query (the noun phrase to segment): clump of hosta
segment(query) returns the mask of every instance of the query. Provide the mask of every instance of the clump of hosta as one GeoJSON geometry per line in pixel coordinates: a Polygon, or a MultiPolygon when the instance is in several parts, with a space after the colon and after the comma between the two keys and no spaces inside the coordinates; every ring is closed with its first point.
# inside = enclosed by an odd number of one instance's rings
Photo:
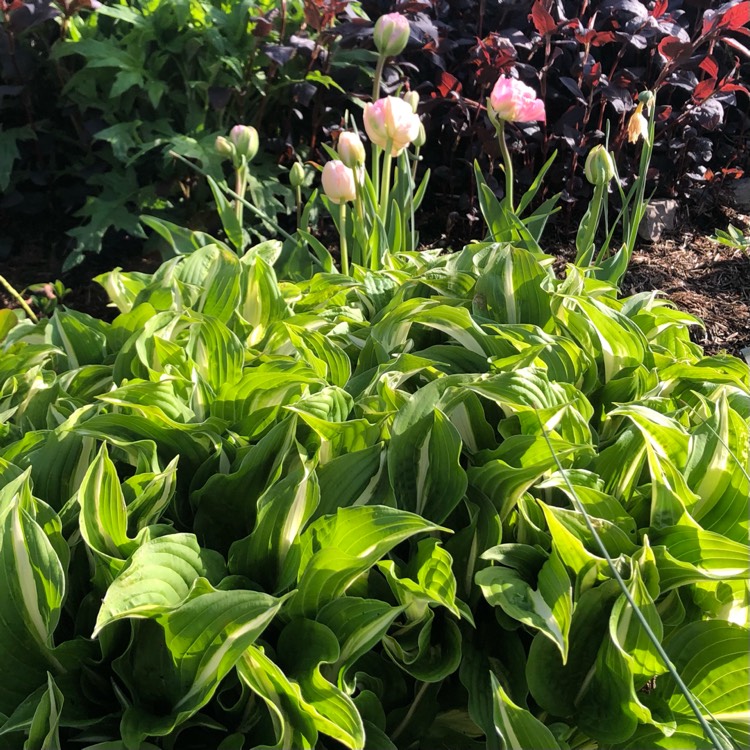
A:
{"type": "Polygon", "coordinates": [[[264,242],[239,255],[220,243],[207,243],[147,274],[114,271],[99,278],[119,313],[111,324],[62,307],[39,323],[0,316],[0,564],[0,715],[0,740],[8,746],[155,748],[187,747],[501,748],[722,748],[747,746],[748,539],[750,367],[731,356],[706,357],[688,336],[694,320],[651,293],[619,299],[615,286],[571,265],[560,279],[523,225],[517,242],[478,242],[457,253],[396,254],[392,268],[348,276],[326,272],[292,283],[274,271],[284,260],[282,242],[264,242]]]}

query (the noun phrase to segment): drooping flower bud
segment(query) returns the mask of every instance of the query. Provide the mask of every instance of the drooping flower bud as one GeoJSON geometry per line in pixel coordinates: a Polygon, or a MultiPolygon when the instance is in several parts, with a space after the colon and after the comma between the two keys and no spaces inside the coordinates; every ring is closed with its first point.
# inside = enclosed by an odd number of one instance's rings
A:
{"type": "Polygon", "coordinates": [[[374,28],[373,37],[376,48],[380,54],[387,57],[398,55],[406,48],[410,33],[409,21],[402,15],[398,13],[392,13],[381,16],[377,21],[374,28]]]}
{"type": "Polygon", "coordinates": [[[259,139],[257,130],[253,126],[235,125],[230,132],[229,139],[234,146],[237,159],[244,158],[247,162],[251,161],[257,153],[259,146],[259,139]]]}
{"type": "Polygon", "coordinates": [[[644,103],[640,101],[637,106],[627,125],[628,141],[635,144],[642,137],[647,144],[649,141],[649,122],[643,114],[644,103]]]}
{"type": "Polygon", "coordinates": [[[638,102],[643,103],[647,111],[649,111],[653,105],[655,100],[654,94],[648,90],[641,91],[638,96],[638,102]]]}
{"type": "Polygon", "coordinates": [[[590,184],[595,185],[606,185],[611,181],[615,173],[614,164],[611,156],[604,146],[596,145],[589,153],[586,160],[584,170],[585,175],[590,184]]]}
{"type": "Polygon", "coordinates": [[[401,99],[389,96],[378,100],[365,106],[363,118],[366,132],[371,141],[384,150],[390,141],[391,152],[394,157],[418,137],[420,124],[419,118],[412,110],[409,104],[401,99]]]}
{"type": "Polygon", "coordinates": [[[337,160],[331,160],[324,165],[322,176],[322,183],[324,191],[330,200],[335,204],[339,204],[356,199],[356,190],[354,172],[341,161],[337,160]]]}
{"type": "Polygon", "coordinates": [[[215,143],[215,150],[220,156],[226,159],[234,159],[235,149],[232,143],[228,139],[223,136],[217,136],[215,143]]]}
{"type": "Polygon", "coordinates": [[[418,109],[419,101],[419,96],[418,92],[414,91],[409,91],[403,95],[403,99],[411,106],[412,112],[416,113],[418,109]]]}
{"type": "Polygon", "coordinates": [[[546,121],[544,102],[538,98],[534,89],[515,79],[504,77],[500,77],[496,83],[488,101],[488,109],[490,114],[494,119],[502,121],[521,122],[546,121]]]}
{"type": "Polygon", "coordinates": [[[290,184],[296,189],[302,186],[305,176],[305,171],[303,166],[299,162],[295,162],[290,170],[289,176],[290,184]]]}
{"type": "Polygon", "coordinates": [[[344,131],[339,135],[337,147],[337,152],[340,157],[342,162],[348,167],[353,169],[364,164],[366,159],[366,155],[364,145],[356,132],[350,131],[344,131]]]}

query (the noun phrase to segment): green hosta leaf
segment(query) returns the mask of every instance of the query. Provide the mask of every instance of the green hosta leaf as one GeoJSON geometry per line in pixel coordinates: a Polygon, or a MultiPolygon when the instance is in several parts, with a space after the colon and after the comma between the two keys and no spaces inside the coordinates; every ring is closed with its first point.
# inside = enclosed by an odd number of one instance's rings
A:
{"type": "Polygon", "coordinates": [[[487,568],[477,573],[476,580],[489,604],[500,607],[510,617],[538,630],[557,645],[564,665],[568,660],[568,641],[572,611],[572,588],[564,564],[555,549],[542,566],[538,576],[538,588],[534,589],[516,570],[497,566],[487,568]]]}
{"type": "MultiPolygon", "coordinates": [[[[664,672],[666,668],[642,625],[633,613],[633,609],[623,593],[614,605],[610,622],[611,633],[613,642],[628,663],[638,689],[651,678],[664,672]]],[[[641,569],[655,566],[653,553],[647,545],[640,556],[644,561],[640,564],[634,559],[632,576],[627,589],[654,635],[661,641],[663,636],[663,625],[653,600],[659,589],[653,592],[649,591],[641,569]]]]}
{"type": "Polygon", "coordinates": [[[47,689],[43,695],[37,707],[31,722],[28,733],[28,738],[24,744],[24,750],[56,750],[61,747],[59,732],[59,727],[64,698],[63,694],[57,686],[51,674],[47,673],[47,689]]]}
{"type": "Polygon", "coordinates": [[[201,289],[200,295],[194,307],[197,311],[226,323],[240,304],[240,284],[241,266],[237,255],[224,246],[215,244],[202,247],[183,259],[177,270],[178,279],[201,289]]]}
{"type": "Polygon", "coordinates": [[[584,455],[592,450],[586,445],[575,445],[563,440],[550,438],[550,444],[544,436],[515,435],[504,440],[498,449],[479,454],[477,462],[482,464],[470,468],[468,472],[470,485],[479,490],[494,503],[503,521],[508,516],[521,496],[551,469],[557,466],[556,455],[558,460],[565,461],[569,456],[584,455]]]}
{"type": "Polygon", "coordinates": [[[391,488],[387,476],[386,457],[387,453],[381,442],[368,448],[339,456],[319,467],[317,471],[320,488],[320,503],[314,517],[318,517],[335,513],[337,508],[358,505],[393,504],[391,488]],[[341,477],[346,477],[346,482],[341,481],[341,477]]]}
{"type": "Polygon", "coordinates": [[[399,602],[407,608],[406,613],[407,619],[421,620],[429,603],[444,606],[456,616],[461,617],[456,602],[456,580],[452,570],[452,559],[449,553],[439,545],[438,540],[433,538],[419,541],[416,554],[403,570],[399,570],[393,561],[385,561],[378,563],[399,602]]]}
{"type": "Polygon", "coordinates": [[[286,328],[291,342],[306,362],[318,362],[321,367],[320,377],[324,378],[334,385],[343,388],[351,375],[351,362],[346,353],[330,338],[317,331],[303,328],[287,323],[286,328]]]}
{"type": "Polygon", "coordinates": [[[340,655],[339,645],[335,635],[323,624],[306,619],[298,618],[288,624],[279,636],[279,652],[281,664],[287,674],[299,684],[304,700],[313,708],[312,717],[318,730],[330,736],[352,750],[357,750],[364,747],[365,739],[363,723],[357,708],[348,696],[325,679],[321,673],[321,666],[336,663],[340,655]]]}
{"type": "Polygon", "coordinates": [[[194,466],[200,465],[218,444],[223,425],[219,420],[209,419],[202,423],[182,424],[161,416],[154,410],[148,412],[148,417],[135,414],[102,414],[92,417],[76,428],[78,433],[110,442],[121,441],[125,445],[136,443],[143,440],[152,441],[159,446],[161,453],[170,459],[178,455],[187,464],[194,466]]]}
{"type": "Polygon", "coordinates": [[[660,575],[661,586],[663,591],[689,583],[707,580],[743,579],[750,577],[750,550],[747,546],[730,540],[718,534],[690,526],[673,526],[651,531],[650,536],[660,575]]]}
{"type": "Polygon", "coordinates": [[[527,710],[520,707],[512,702],[493,673],[491,677],[493,694],[493,716],[496,730],[504,742],[504,750],[560,750],[560,746],[550,730],[527,710]]]}
{"type": "MultiPolygon", "coordinates": [[[[128,556],[134,544],[127,536],[128,517],[125,501],[116,469],[108,454],[106,443],[103,443],[97,455],[84,476],[78,495],[80,510],[79,522],[82,537],[90,548],[106,558],[123,561],[128,556]]],[[[116,568],[121,567],[121,562],[116,568]]]]}
{"type": "Polygon", "coordinates": [[[559,308],[563,314],[562,321],[583,348],[594,354],[601,369],[604,383],[608,382],[621,370],[628,367],[636,367],[645,362],[647,347],[645,337],[635,324],[622,314],[594,299],[580,296],[567,298],[578,309],[559,308]]]}
{"type": "Polygon", "coordinates": [[[506,324],[531,324],[544,328],[551,319],[550,295],[543,287],[542,282],[549,278],[550,274],[542,265],[534,254],[525,249],[508,244],[499,244],[493,248],[476,283],[473,304],[475,309],[485,316],[506,324]]]}
{"type": "Polygon", "coordinates": [[[443,521],[463,497],[467,486],[466,474],[459,462],[462,442],[458,432],[441,410],[435,410],[412,425],[398,415],[394,422],[388,457],[389,474],[396,498],[400,506],[437,522],[443,521]]]}
{"type": "Polygon", "coordinates": [[[191,326],[189,339],[185,350],[197,370],[216,393],[223,386],[230,385],[237,382],[241,376],[244,359],[244,348],[236,335],[218,320],[207,317],[191,326]]]}
{"type": "MultiPolygon", "coordinates": [[[[747,645],[750,634],[747,629],[721,621],[698,621],[689,624],[675,632],[666,643],[665,647],[679,674],[706,711],[706,719],[711,715],[725,726],[740,747],[747,746],[750,736],[748,721],[750,717],[750,667],[747,660],[747,645]]],[[[693,716],[684,696],[677,687],[671,677],[665,675],[657,680],[657,696],[668,702],[674,714],[691,720],[693,716]]]]}
{"type": "Polygon", "coordinates": [[[107,589],[96,623],[94,637],[109,623],[128,617],[153,617],[166,610],[176,606],[186,599],[194,582],[201,576],[216,583],[224,576],[224,566],[220,556],[210,550],[200,549],[193,534],[172,534],[147,541],[134,552],[126,567],[107,589]]]}
{"type": "Polygon", "coordinates": [[[526,669],[529,689],[534,700],[545,710],[551,714],[562,718],[577,716],[577,706],[588,688],[595,666],[598,651],[603,639],[608,637],[608,624],[612,607],[621,592],[615,581],[610,580],[583,593],[577,600],[571,622],[567,663],[563,664],[559,648],[541,632],[536,635],[529,651],[526,669]]]}
{"type": "Polygon", "coordinates": [[[306,365],[284,361],[266,363],[246,370],[240,380],[235,384],[223,386],[218,393],[211,407],[211,415],[227,422],[232,429],[239,430],[245,435],[251,436],[273,422],[282,406],[297,401],[312,386],[322,387],[325,383],[306,365]]]}
{"type": "Polygon", "coordinates": [[[242,268],[240,302],[238,312],[242,319],[252,326],[251,343],[260,343],[266,334],[271,324],[289,317],[290,311],[281,291],[273,268],[261,256],[246,254],[241,261],[242,268]]]}
{"type": "Polygon", "coordinates": [[[750,482],[747,477],[750,470],[750,440],[748,424],[729,406],[727,397],[724,392],[716,404],[707,403],[706,408],[710,409],[709,417],[695,429],[690,438],[689,455],[685,469],[685,482],[695,494],[686,499],[687,509],[691,515],[703,528],[723,535],[736,542],[745,542],[748,538],[748,516],[747,499],[750,494],[750,482]]]}
{"type": "Polygon", "coordinates": [[[315,747],[318,735],[315,719],[316,713],[303,697],[299,686],[296,681],[290,681],[280,668],[258,646],[250,646],[242,655],[237,665],[238,675],[266,704],[272,716],[276,741],[274,745],[258,745],[255,750],[310,750],[315,747]]]}
{"type": "Polygon", "coordinates": [[[429,683],[437,683],[454,673],[459,667],[461,662],[462,644],[461,633],[454,620],[442,614],[442,610],[427,609],[420,620],[408,623],[385,636],[383,642],[386,651],[399,667],[419,681],[429,683]]]}
{"type": "Polygon", "coordinates": [[[148,646],[142,650],[131,647],[116,663],[115,668],[131,691],[135,701],[123,714],[121,730],[126,747],[136,747],[149,735],[163,736],[169,734],[210,700],[219,684],[232,669],[243,654],[276,615],[283,601],[256,591],[217,591],[204,579],[196,579],[186,599],[179,606],[156,613],[142,641],[148,646]],[[164,670],[154,685],[159,669],[164,670]]]}
{"type": "Polygon", "coordinates": [[[108,325],[86,314],[70,310],[57,309],[50,322],[50,331],[52,343],[64,351],[68,360],[69,369],[73,369],[86,364],[102,364],[106,351],[106,338],[108,325]]]}
{"type": "Polygon", "coordinates": [[[420,532],[436,531],[440,528],[417,515],[382,506],[358,506],[338,509],[334,516],[327,516],[314,522],[302,535],[297,594],[287,608],[292,613],[315,615],[322,605],[343,594],[359,575],[365,572],[397,544],[420,532]]]}
{"type": "Polygon", "coordinates": [[[266,590],[279,591],[290,585],[296,579],[300,557],[300,533],[316,508],[319,501],[319,490],[317,477],[313,469],[298,462],[298,466],[279,481],[271,486],[258,500],[258,513],[255,528],[249,536],[234,543],[230,549],[229,566],[232,573],[241,574],[261,584],[266,590]]]}
{"type": "Polygon", "coordinates": [[[32,497],[29,473],[25,472],[7,484],[0,492],[0,610],[0,672],[9,678],[0,682],[0,711],[9,715],[23,699],[46,681],[48,670],[62,670],[53,648],[53,635],[59,619],[66,588],[65,571],[60,557],[50,537],[60,534],[60,521],[48,508],[32,497]]]}
{"type": "Polygon", "coordinates": [[[393,622],[404,611],[405,606],[394,607],[387,603],[379,600],[345,596],[330,602],[322,607],[316,617],[316,621],[326,626],[335,634],[340,646],[340,652],[335,662],[324,668],[323,673],[335,678],[339,688],[346,689],[347,670],[364,654],[380,642],[393,622]]]}
{"type": "Polygon", "coordinates": [[[179,457],[175,457],[166,467],[164,471],[156,472],[140,473],[126,479],[122,486],[124,496],[127,504],[128,522],[130,528],[139,530],[157,522],[165,511],[175,493],[177,478],[177,466],[179,457]]]}
{"type": "Polygon", "coordinates": [[[229,469],[228,473],[212,473],[204,485],[191,494],[191,504],[196,508],[194,526],[196,533],[205,544],[223,553],[228,552],[231,543],[251,533],[254,527],[257,513],[257,500],[270,486],[280,478],[284,462],[293,446],[296,422],[295,417],[289,417],[276,425],[254,445],[248,447],[229,469]]]}

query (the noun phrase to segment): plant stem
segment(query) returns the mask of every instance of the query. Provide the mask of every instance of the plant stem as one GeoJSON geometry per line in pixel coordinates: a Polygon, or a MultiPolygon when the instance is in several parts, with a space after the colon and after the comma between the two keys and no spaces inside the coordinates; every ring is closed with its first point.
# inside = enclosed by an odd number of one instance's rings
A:
{"type": "MultiPolygon", "coordinates": [[[[389,138],[386,142],[385,153],[381,181],[379,215],[383,226],[385,229],[388,215],[388,206],[390,195],[390,183],[392,159],[392,144],[389,138]]],[[[373,270],[377,270],[380,266],[380,258],[377,258],[377,267],[373,261],[373,270]]],[[[375,256],[372,260],[375,261],[375,256]]]]}
{"type": "Polygon", "coordinates": [[[301,186],[297,186],[295,189],[296,213],[296,224],[298,229],[300,229],[300,225],[302,213],[302,197],[301,186]]]}
{"type": "MultiPolygon", "coordinates": [[[[240,201],[244,207],[256,216],[260,218],[270,225],[277,232],[286,239],[297,242],[295,238],[283,229],[270,217],[263,211],[259,209],[236,192],[223,185],[218,186],[230,197],[240,201]]],[[[181,155],[173,151],[169,151],[169,155],[183,162],[200,174],[207,178],[211,178],[211,175],[181,155]]]]}
{"type": "Polygon", "coordinates": [[[500,147],[505,167],[506,199],[510,211],[514,212],[513,201],[513,167],[510,154],[505,139],[505,120],[500,120],[496,128],[500,147]]]}
{"type": "Polygon", "coordinates": [[[34,323],[38,323],[39,319],[32,310],[17,290],[0,274],[0,283],[17,302],[27,315],[34,323]]]}
{"type": "Polygon", "coordinates": [[[344,275],[349,275],[349,265],[346,230],[346,202],[341,202],[339,210],[339,225],[340,243],[341,265],[341,270],[344,275]]]}
{"type": "MultiPolygon", "coordinates": [[[[235,192],[244,198],[246,193],[247,177],[247,165],[243,163],[241,166],[236,169],[235,178],[235,192]]],[[[241,201],[235,199],[235,212],[240,228],[243,224],[243,205],[241,201]]]]}
{"type": "Polygon", "coordinates": [[[380,98],[380,91],[382,75],[385,62],[385,56],[379,55],[374,75],[373,81],[372,100],[373,102],[380,98]]]}

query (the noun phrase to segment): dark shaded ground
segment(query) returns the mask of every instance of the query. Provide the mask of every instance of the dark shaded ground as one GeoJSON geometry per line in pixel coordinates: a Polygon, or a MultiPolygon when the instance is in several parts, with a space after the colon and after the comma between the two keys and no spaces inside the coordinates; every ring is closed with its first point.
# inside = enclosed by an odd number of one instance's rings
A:
{"type": "MultiPolygon", "coordinates": [[[[637,247],[621,290],[627,295],[642,291],[660,290],[680,308],[702,319],[706,329],[695,327],[692,332],[693,338],[709,355],[725,350],[740,357],[743,348],[750,347],[750,254],[721,245],[709,239],[715,228],[724,228],[730,222],[744,230],[750,230],[750,219],[729,208],[719,208],[692,218],[693,227],[654,243],[643,242],[637,247]]],[[[122,257],[110,254],[93,257],[82,266],[66,274],[61,275],[61,260],[33,245],[0,262],[0,273],[20,292],[30,284],[60,279],[72,290],[64,299],[65,306],[108,320],[114,317],[115,311],[107,306],[107,295],[91,278],[117,266],[130,270],[153,272],[160,262],[158,257],[139,257],[136,252],[122,257]]],[[[13,305],[12,298],[0,287],[0,308],[13,305]]],[[[558,246],[561,257],[570,259],[569,243],[561,241],[558,246]]],[[[450,237],[452,247],[461,246],[448,227],[443,239],[450,237]]],[[[552,247],[547,251],[553,254],[557,251],[552,247]]]]}

